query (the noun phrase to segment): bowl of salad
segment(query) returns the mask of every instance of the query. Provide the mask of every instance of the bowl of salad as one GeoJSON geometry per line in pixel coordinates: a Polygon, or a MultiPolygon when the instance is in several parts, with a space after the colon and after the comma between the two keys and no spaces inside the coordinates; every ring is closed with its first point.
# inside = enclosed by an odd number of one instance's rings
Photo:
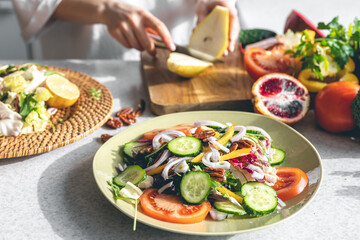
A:
{"type": "Polygon", "coordinates": [[[158,117],[132,127],[120,133],[105,143],[95,155],[93,163],[93,172],[99,188],[107,199],[119,210],[138,221],[156,228],[179,233],[197,235],[225,235],[257,230],[280,222],[293,216],[310,203],[319,189],[322,179],[322,168],[320,156],[310,142],[289,126],[267,117],[251,113],[228,111],[202,111],[170,114],[158,117]]]}

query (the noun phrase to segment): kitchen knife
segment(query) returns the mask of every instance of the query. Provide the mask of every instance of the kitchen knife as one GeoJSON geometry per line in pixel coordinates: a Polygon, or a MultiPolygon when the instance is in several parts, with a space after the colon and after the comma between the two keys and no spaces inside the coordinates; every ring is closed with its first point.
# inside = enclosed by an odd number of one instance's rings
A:
{"type": "MultiPolygon", "coordinates": [[[[211,55],[208,54],[188,47],[176,44],[175,45],[176,47],[175,52],[183,53],[184,54],[189,55],[198,59],[211,62],[224,62],[222,59],[216,58],[211,55]]],[[[159,48],[167,48],[162,40],[159,36],[149,33],[148,34],[151,38],[155,40],[155,46],[159,48]]]]}

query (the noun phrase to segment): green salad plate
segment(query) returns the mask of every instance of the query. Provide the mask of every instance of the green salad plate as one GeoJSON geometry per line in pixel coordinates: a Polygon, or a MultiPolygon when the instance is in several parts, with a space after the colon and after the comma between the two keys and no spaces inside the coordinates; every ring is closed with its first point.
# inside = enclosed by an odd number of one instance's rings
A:
{"type": "Polygon", "coordinates": [[[200,223],[192,224],[176,224],[158,220],[150,217],[143,213],[140,206],[138,208],[137,221],[155,228],[183,234],[210,236],[219,235],[230,235],[257,230],[280,223],[298,213],[308,205],[315,196],[318,191],[322,181],[322,177],[323,173],[321,160],[317,151],[311,143],[303,136],[292,128],[282,123],[267,117],[257,114],[245,112],[229,111],[196,111],[170,114],[157,117],[135,125],[121,132],[106,142],[97,152],[93,161],[93,171],[95,179],[100,190],[109,202],[113,204],[116,208],[131,218],[133,218],[135,209],[134,205],[122,200],[115,201],[112,193],[107,183],[113,176],[117,175],[116,166],[122,161],[120,151],[125,143],[139,139],[146,132],[158,128],[165,128],[184,123],[192,123],[199,120],[211,120],[223,123],[232,123],[238,125],[261,127],[270,134],[276,147],[283,149],[286,153],[286,160],[278,167],[294,167],[299,168],[307,174],[310,182],[303,192],[294,198],[286,202],[286,206],[276,210],[272,213],[268,215],[260,217],[236,216],[220,221],[214,221],[208,216],[205,220],[200,223]]]}

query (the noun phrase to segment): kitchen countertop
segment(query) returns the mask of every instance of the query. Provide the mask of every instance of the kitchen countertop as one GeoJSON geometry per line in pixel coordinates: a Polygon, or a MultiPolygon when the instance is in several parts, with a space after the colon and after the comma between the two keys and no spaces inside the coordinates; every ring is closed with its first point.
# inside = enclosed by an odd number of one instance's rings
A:
{"type": "MultiPolygon", "coordinates": [[[[74,143],[49,152],[32,156],[0,160],[0,239],[157,239],[194,239],[278,239],[360,239],[359,225],[360,219],[360,143],[351,140],[349,135],[330,134],[318,128],[315,122],[314,112],[310,111],[304,120],[292,127],[302,134],[313,144],[320,154],[323,166],[323,182],[317,195],[307,207],[294,216],[276,225],[257,231],[229,236],[204,237],[175,234],[160,230],[138,223],[136,231],[132,230],[133,221],[119,211],[106,200],[96,185],[92,171],[92,159],[101,145],[99,138],[102,133],[116,134],[129,127],[113,130],[102,127],[86,137],[74,143]]],[[[141,78],[139,61],[127,62],[116,60],[67,60],[65,61],[39,61],[39,63],[67,68],[88,74],[106,86],[114,96],[114,113],[123,107],[135,107],[141,98],[147,100],[147,108],[143,116],[138,118],[139,123],[155,117],[150,111],[147,90],[141,78]]],[[[10,63],[0,59],[0,65],[10,63]]],[[[12,61],[17,65],[25,61],[12,61]]]]}

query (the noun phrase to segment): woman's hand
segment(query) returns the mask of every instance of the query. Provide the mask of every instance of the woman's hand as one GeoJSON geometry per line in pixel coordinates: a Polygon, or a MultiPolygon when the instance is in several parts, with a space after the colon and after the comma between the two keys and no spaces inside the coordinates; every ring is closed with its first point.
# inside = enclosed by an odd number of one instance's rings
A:
{"type": "Polygon", "coordinates": [[[150,28],[160,36],[168,49],[171,50],[176,50],[171,36],[165,24],[149,12],[140,8],[124,3],[118,0],[62,0],[54,13],[55,18],[77,23],[86,24],[90,24],[101,23],[106,25],[111,36],[124,46],[128,48],[134,48],[140,51],[145,50],[154,56],[156,54],[155,43],[147,34],[146,28],[150,28]]]}
{"type": "MultiPolygon", "coordinates": [[[[213,8],[217,5],[223,6],[229,9],[229,15],[230,19],[229,24],[229,45],[227,50],[230,52],[233,52],[237,41],[240,30],[240,27],[238,15],[235,6],[232,6],[231,1],[227,0],[199,0],[196,7],[196,13],[198,18],[197,20],[197,24],[201,22],[213,9],[213,8]]],[[[227,55],[227,52],[225,52],[225,55],[227,55]]]]}
{"type": "Polygon", "coordinates": [[[176,49],[171,36],[165,24],[149,12],[140,8],[118,1],[109,1],[105,6],[103,13],[103,21],[112,37],[114,38],[124,46],[128,48],[134,48],[140,51],[146,51],[155,57],[156,54],[155,43],[147,34],[146,28],[150,28],[160,36],[168,49],[173,51],[176,49]]]}

